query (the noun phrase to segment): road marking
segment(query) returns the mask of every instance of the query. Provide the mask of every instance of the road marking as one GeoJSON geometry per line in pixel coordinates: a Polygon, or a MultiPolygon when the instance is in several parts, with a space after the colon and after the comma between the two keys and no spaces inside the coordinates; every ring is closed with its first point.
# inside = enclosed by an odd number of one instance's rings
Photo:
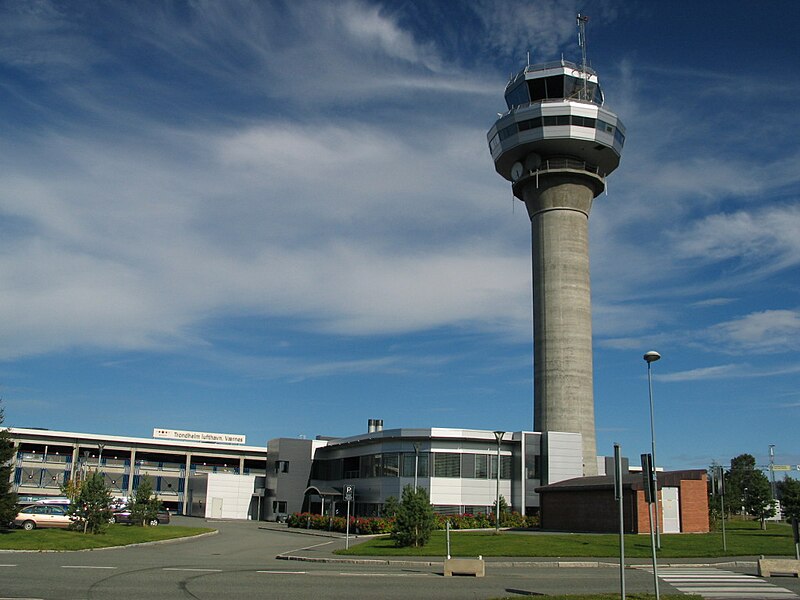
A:
{"type": "Polygon", "coordinates": [[[343,572],[339,572],[338,575],[341,576],[364,577],[426,577],[429,575],[425,573],[367,573],[369,572],[362,573],[354,572],[356,573],[343,572]]]}
{"type": "MultiPolygon", "coordinates": [[[[779,587],[755,576],[751,575],[711,568],[689,568],[668,567],[659,569],[658,577],[684,593],[701,595],[705,598],[756,598],[795,599],[799,598],[796,594],[787,589],[779,587]]],[[[652,572],[652,569],[646,568],[645,570],[652,572]]]]}
{"type": "Polygon", "coordinates": [[[40,598],[36,598],[16,597],[12,598],[10,597],[0,597],[0,600],[44,600],[40,598]]]}
{"type": "Polygon", "coordinates": [[[194,568],[164,568],[161,570],[168,571],[175,571],[196,572],[222,572],[222,569],[216,569],[194,568]]]}
{"type": "Polygon", "coordinates": [[[297,575],[302,574],[304,575],[308,573],[305,571],[291,571],[269,570],[260,570],[256,573],[269,574],[278,574],[297,575]]]}
{"type": "Polygon", "coordinates": [[[313,549],[314,548],[327,545],[334,543],[333,541],[327,541],[329,542],[325,542],[292,550],[288,550],[282,554],[287,554],[300,551],[313,549]]]}
{"type": "Polygon", "coordinates": [[[78,565],[62,565],[61,568],[70,569],[116,569],[119,567],[113,566],[100,566],[78,565]]]}
{"type": "MultiPolygon", "coordinates": [[[[14,564],[0,564],[0,567],[15,567],[18,565],[14,564]]],[[[0,600],[2,600],[1,598],[0,600]]]]}

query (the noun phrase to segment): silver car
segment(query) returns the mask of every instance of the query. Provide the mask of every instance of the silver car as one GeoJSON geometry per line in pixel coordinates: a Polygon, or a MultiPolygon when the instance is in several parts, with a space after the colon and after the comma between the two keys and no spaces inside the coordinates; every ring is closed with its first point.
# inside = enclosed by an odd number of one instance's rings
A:
{"type": "Polygon", "coordinates": [[[58,504],[44,505],[32,505],[21,509],[14,520],[14,525],[28,531],[38,528],[50,527],[65,528],[73,523],[73,518],[67,515],[68,506],[58,504]]]}

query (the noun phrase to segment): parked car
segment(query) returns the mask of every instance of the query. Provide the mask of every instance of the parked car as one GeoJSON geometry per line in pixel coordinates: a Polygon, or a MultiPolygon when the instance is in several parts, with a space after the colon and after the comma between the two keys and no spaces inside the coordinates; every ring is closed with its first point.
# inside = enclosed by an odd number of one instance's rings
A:
{"type": "MultiPolygon", "coordinates": [[[[109,521],[111,523],[131,524],[131,514],[129,509],[125,508],[126,509],[114,511],[109,521]]],[[[170,520],[170,513],[166,510],[159,510],[157,514],[157,518],[153,519],[149,522],[149,526],[157,526],[160,524],[169,524],[170,520]]]]}
{"type": "Polygon", "coordinates": [[[73,521],[72,517],[67,515],[68,506],[61,504],[40,504],[38,505],[32,505],[21,509],[14,520],[14,525],[28,531],[38,528],[53,527],[67,528],[73,521]]]}

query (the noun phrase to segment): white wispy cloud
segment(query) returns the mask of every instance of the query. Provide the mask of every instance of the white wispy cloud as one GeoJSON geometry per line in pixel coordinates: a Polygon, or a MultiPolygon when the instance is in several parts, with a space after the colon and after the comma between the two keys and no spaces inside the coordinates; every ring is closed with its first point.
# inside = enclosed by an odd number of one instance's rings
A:
{"type": "Polygon", "coordinates": [[[766,310],[749,314],[743,317],[712,326],[707,333],[710,341],[719,345],[720,349],[733,354],[754,353],[795,352],[800,348],[800,311],[792,310],[766,310]]]}

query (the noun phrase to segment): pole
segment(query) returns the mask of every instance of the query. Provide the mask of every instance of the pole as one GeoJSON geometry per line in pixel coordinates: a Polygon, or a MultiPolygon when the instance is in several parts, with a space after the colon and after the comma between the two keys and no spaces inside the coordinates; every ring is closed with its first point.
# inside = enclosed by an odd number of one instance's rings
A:
{"type": "Polygon", "coordinates": [[[495,431],[494,433],[497,443],[497,465],[496,488],[496,534],[499,533],[500,521],[500,470],[501,472],[500,463],[500,459],[501,441],[505,433],[502,431],[495,431]]]}
{"type": "Polygon", "coordinates": [[[414,478],[414,488],[415,494],[418,486],[419,456],[419,452],[420,446],[419,442],[414,442],[415,459],[414,478]]]}
{"type": "Polygon", "coordinates": [[[622,477],[622,469],[620,445],[616,443],[614,445],[614,464],[615,486],[615,496],[618,503],[619,517],[619,532],[620,554],[620,588],[621,600],[625,600],[626,596],[625,581],[625,573],[624,526],[623,492],[622,477]]]}
{"type": "Polygon", "coordinates": [[[447,553],[447,557],[448,561],[451,557],[450,548],[450,523],[449,518],[446,522],[446,539],[447,553]]]}
{"type": "Polygon", "coordinates": [[[771,481],[771,485],[772,499],[775,500],[777,499],[776,492],[776,486],[774,468],[774,444],[769,444],[770,469],[771,481]]]}
{"type": "Polygon", "coordinates": [[[653,503],[648,504],[648,509],[650,529],[651,543],[654,584],[656,600],[660,600],[658,577],[656,546],[653,524],[654,524],[653,517],[653,503]]]}
{"type": "Polygon", "coordinates": [[[346,549],[349,549],[349,545],[350,517],[350,501],[348,498],[347,502],[347,506],[346,533],[346,549]]]}
{"type": "Polygon", "coordinates": [[[722,531],[723,545],[723,551],[727,554],[727,545],[725,525],[724,493],[724,470],[721,465],[718,468],[719,475],[718,480],[718,485],[720,501],[722,531]]]}
{"type": "Polygon", "coordinates": [[[651,441],[652,451],[654,487],[656,492],[654,499],[655,507],[655,523],[656,545],[659,550],[661,549],[661,544],[659,522],[659,509],[658,496],[657,473],[656,446],[656,441],[654,423],[654,409],[652,385],[651,370],[651,363],[661,358],[659,354],[651,351],[643,355],[647,363],[648,375],[648,382],[650,413],[651,441]]]}

